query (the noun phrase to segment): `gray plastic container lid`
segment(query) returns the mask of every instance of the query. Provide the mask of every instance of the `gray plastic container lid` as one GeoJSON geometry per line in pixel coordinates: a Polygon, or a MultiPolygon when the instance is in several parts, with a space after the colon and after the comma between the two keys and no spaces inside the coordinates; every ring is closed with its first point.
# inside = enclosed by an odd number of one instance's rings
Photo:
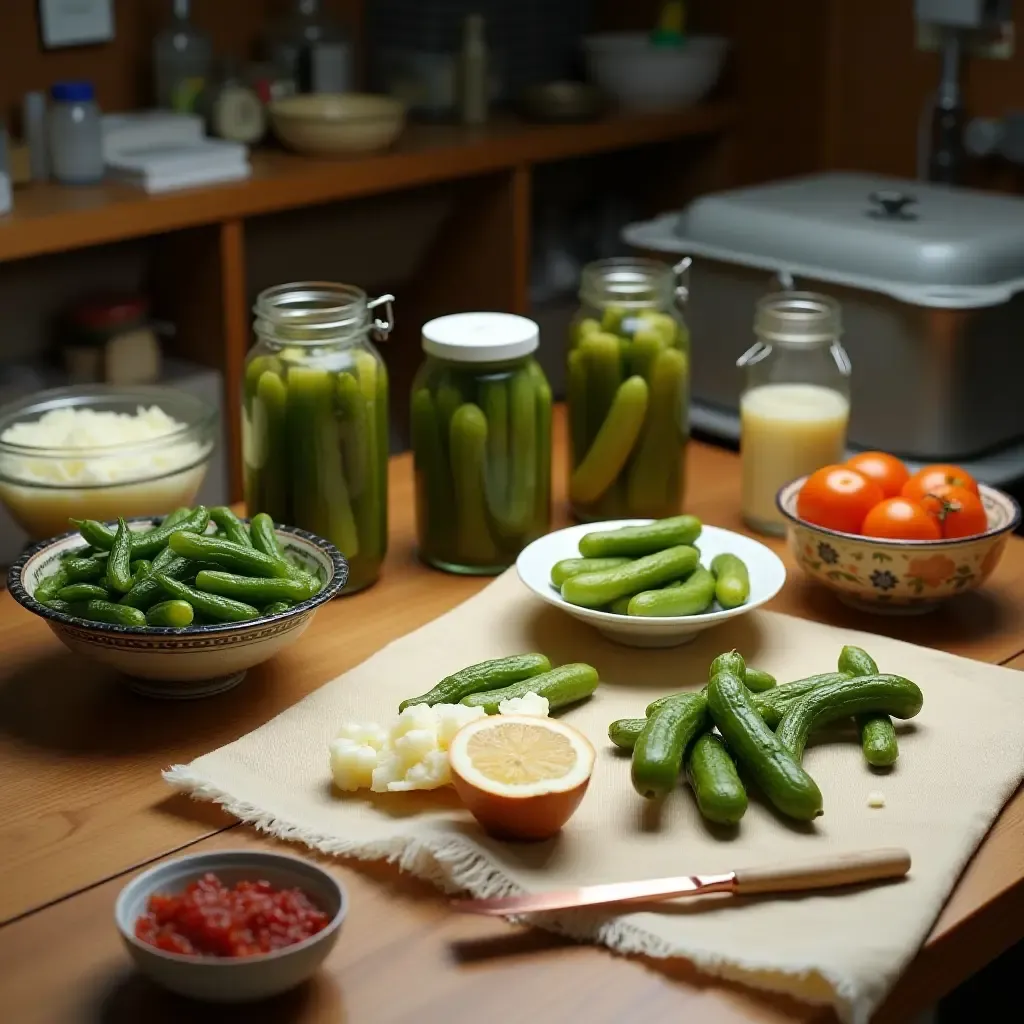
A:
{"type": "Polygon", "coordinates": [[[626,227],[622,237],[638,248],[706,258],[884,293],[908,304],[930,307],[965,308],[998,305],[1024,289],[1024,199],[877,175],[834,172],[717,193],[696,200],[685,210],[626,227]]]}

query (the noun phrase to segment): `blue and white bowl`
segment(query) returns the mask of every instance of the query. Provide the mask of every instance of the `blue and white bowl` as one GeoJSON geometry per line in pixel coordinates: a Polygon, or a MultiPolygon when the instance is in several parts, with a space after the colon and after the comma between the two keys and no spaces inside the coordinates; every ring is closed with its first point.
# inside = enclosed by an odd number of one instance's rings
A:
{"type": "MultiPolygon", "coordinates": [[[[276,534],[286,552],[301,565],[325,581],[319,593],[283,612],[241,622],[184,627],[130,627],[90,621],[48,608],[31,597],[41,579],[57,569],[62,555],[85,545],[77,530],[33,545],[10,567],[7,586],[15,600],[29,611],[44,618],[57,638],[72,651],[93,659],[127,676],[131,688],[148,696],[184,699],[221,693],[239,683],[248,669],[264,662],[300,638],[310,624],[317,608],[342,590],[348,578],[348,563],[334,545],[311,533],[296,528],[277,525],[276,534]]],[[[144,530],[156,525],[149,517],[128,520],[131,530],[144,530]]]]}

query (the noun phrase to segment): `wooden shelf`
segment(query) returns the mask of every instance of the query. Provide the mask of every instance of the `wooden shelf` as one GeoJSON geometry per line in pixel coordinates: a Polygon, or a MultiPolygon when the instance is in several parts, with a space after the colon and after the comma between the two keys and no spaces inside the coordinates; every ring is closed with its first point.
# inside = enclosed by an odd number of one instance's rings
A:
{"type": "Polygon", "coordinates": [[[395,148],[379,154],[339,159],[311,159],[271,149],[253,153],[253,177],[245,182],[190,189],[152,197],[116,182],[81,188],[42,185],[16,190],[13,213],[0,219],[0,262],[235,220],[284,210],[473,177],[531,165],[717,132],[732,122],[735,110],[730,103],[716,103],[674,113],[619,116],[588,124],[541,126],[514,121],[498,122],[477,130],[458,126],[411,125],[395,148]]]}

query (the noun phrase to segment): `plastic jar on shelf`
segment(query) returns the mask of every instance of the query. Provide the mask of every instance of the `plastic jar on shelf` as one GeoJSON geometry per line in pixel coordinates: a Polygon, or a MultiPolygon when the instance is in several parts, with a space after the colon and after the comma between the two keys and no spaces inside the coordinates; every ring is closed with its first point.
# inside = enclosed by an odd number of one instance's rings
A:
{"type": "Polygon", "coordinates": [[[52,102],[48,115],[48,129],[51,163],[55,179],[62,184],[90,184],[100,181],[104,175],[104,164],[100,115],[92,84],[88,82],[61,82],[51,87],[52,102]]]}
{"type": "Polygon", "coordinates": [[[540,341],[536,323],[512,314],[481,312],[449,315],[428,322],[422,329],[422,345],[427,357],[414,379],[411,401],[411,427],[415,469],[417,525],[420,557],[427,563],[450,572],[475,575],[495,575],[514,563],[519,551],[550,528],[551,390],[543,371],[533,356],[540,341]]]}
{"type": "Polygon", "coordinates": [[[387,547],[387,472],[389,448],[388,381],[385,364],[369,337],[385,338],[392,328],[391,295],[371,300],[363,290],[350,285],[318,282],[280,285],[260,293],[254,309],[256,342],[248,354],[243,379],[243,453],[245,498],[250,515],[266,511],[275,521],[306,529],[333,542],[349,561],[350,573],[344,595],[362,589],[377,580],[387,547]],[[384,320],[376,319],[375,308],[384,306],[384,320]]]}
{"type": "Polygon", "coordinates": [[[580,291],[581,306],[571,326],[568,355],[567,398],[571,444],[570,496],[573,513],[582,521],[670,516],[681,511],[685,485],[684,455],[689,433],[690,337],[679,307],[687,293],[680,279],[690,262],[686,259],[675,268],[652,259],[618,258],[589,263],[583,270],[580,291]]]}

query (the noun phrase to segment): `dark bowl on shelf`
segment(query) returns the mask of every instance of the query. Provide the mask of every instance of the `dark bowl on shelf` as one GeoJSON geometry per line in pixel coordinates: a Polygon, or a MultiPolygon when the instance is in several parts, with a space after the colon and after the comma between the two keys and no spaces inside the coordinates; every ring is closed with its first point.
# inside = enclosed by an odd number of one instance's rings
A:
{"type": "Polygon", "coordinates": [[[554,81],[530,87],[522,93],[519,104],[522,115],[529,120],[547,123],[567,123],[591,121],[602,117],[607,108],[606,96],[600,89],[587,83],[571,81],[554,81]]]}

